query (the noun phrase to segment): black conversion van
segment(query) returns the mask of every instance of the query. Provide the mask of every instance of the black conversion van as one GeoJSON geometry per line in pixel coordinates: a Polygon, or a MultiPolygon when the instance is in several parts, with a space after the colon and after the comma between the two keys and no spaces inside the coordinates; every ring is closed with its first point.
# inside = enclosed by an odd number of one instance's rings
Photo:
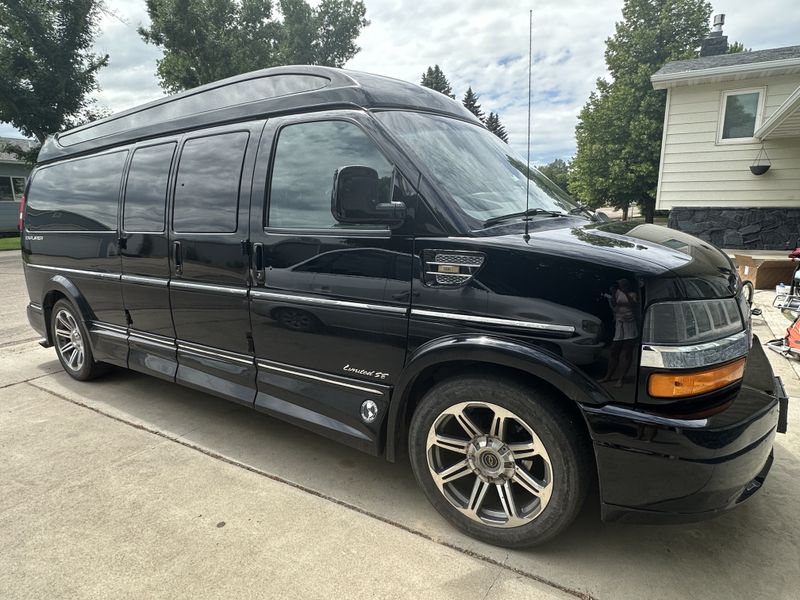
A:
{"type": "Polygon", "coordinates": [[[514,547],[545,541],[571,523],[597,474],[604,519],[650,522],[698,520],[739,504],[760,488],[772,463],[774,434],[785,430],[787,399],[751,329],[749,300],[729,258],[711,245],[683,233],[652,225],[605,222],[574,203],[537,171],[526,175],[525,163],[454,100],[416,85],[367,74],[317,67],[284,67],[250,73],[157,101],[52,137],[43,146],[25,198],[23,250],[31,323],[74,379],[89,380],[110,364],[134,369],[255,408],[391,461],[407,450],[415,475],[434,507],[457,527],[487,542],[514,547]]]}

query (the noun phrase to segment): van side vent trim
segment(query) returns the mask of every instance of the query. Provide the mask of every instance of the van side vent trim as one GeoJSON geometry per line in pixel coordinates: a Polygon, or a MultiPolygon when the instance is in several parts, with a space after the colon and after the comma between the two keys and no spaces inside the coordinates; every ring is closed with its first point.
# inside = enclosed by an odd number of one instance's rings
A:
{"type": "Polygon", "coordinates": [[[478,273],[485,261],[485,253],[472,251],[427,249],[422,252],[423,272],[423,283],[429,287],[441,287],[458,288],[464,286],[478,273]]]}

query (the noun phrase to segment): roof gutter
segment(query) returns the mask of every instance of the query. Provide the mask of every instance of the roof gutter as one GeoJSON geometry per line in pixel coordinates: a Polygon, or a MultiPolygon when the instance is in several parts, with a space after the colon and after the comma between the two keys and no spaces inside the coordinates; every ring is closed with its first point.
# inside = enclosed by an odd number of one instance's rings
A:
{"type": "Polygon", "coordinates": [[[754,133],[755,138],[762,140],[769,136],[778,126],[782,124],[784,120],[797,111],[800,107],[800,87],[798,87],[764,123],[754,133]]]}
{"type": "Polygon", "coordinates": [[[724,78],[732,76],[761,73],[765,75],[776,75],[783,71],[789,73],[800,71],[800,58],[785,59],[744,64],[722,66],[696,70],[662,74],[656,73],[650,78],[654,89],[664,89],[683,84],[703,83],[703,79],[724,78]]]}

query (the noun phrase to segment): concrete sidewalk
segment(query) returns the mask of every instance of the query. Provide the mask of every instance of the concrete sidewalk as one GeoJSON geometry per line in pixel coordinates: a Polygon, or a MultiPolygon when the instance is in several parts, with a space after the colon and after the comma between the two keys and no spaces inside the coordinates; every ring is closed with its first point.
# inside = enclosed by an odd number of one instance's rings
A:
{"type": "Polygon", "coordinates": [[[0,595],[6,600],[13,598],[452,598],[474,599],[516,597],[549,599],[574,597],[507,568],[442,545],[332,501],[227,462],[48,394],[27,382],[3,388],[0,416],[0,444],[5,458],[0,465],[0,527],[3,551],[0,560],[0,595]]]}

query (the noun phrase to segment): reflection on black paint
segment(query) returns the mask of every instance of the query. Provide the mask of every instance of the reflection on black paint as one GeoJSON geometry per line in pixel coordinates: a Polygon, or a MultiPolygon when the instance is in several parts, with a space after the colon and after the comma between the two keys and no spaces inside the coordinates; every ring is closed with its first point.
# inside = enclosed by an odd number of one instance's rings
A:
{"type": "Polygon", "coordinates": [[[595,246],[623,248],[632,248],[636,245],[625,240],[599,235],[597,235],[585,230],[589,228],[572,228],[572,234],[580,240],[595,246]]]}

